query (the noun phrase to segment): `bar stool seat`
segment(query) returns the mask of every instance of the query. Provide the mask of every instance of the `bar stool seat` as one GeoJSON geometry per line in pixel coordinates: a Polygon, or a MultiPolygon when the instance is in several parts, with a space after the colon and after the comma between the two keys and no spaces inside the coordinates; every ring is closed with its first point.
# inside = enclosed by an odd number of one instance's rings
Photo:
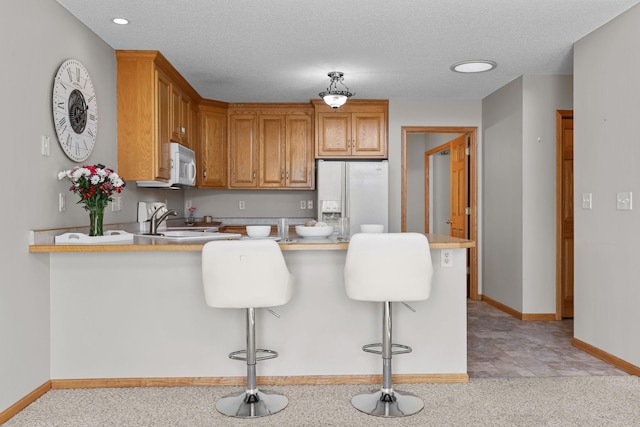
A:
{"type": "Polygon", "coordinates": [[[351,238],[347,252],[344,271],[345,290],[349,298],[360,301],[381,302],[383,306],[382,331],[382,342],[363,346],[363,351],[382,355],[383,363],[383,375],[381,388],[368,393],[359,394],[352,397],[352,405],[362,412],[379,417],[398,417],[410,415],[420,412],[424,406],[424,402],[420,397],[392,389],[392,355],[412,352],[410,346],[392,343],[392,323],[391,302],[419,301],[429,299],[433,272],[430,248],[426,236],[418,233],[358,233],[351,238]]]}
{"type": "Polygon", "coordinates": [[[278,353],[272,350],[256,349],[255,336],[255,308],[280,306],[288,303],[292,295],[292,278],[278,244],[272,240],[234,240],[232,241],[212,241],[205,244],[202,251],[202,273],[205,298],[207,305],[216,308],[246,308],[246,349],[235,351],[229,354],[231,359],[247,361],[247,387],[244,392],[223,397],[216,404],[216,409],[224,415],[240,418],[254,418],[273,414],[282,410],[289,404],[286,396],[259,390],[256,383],[256,362],[277,357],[278,353]]]}

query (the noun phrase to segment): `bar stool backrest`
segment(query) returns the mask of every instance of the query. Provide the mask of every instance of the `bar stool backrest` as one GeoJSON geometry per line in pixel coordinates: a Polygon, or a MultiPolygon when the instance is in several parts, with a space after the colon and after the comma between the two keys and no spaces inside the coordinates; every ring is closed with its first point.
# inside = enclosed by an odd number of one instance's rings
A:
{"type": "Polygon", "coordinates": [[[345,264],[344,275],[346,293],[349,298],[356,300],[381,302],[388,301],[416,301],[429,299],[433,272],[433,268],[429,244],[425,235],[417,233],[357,233],[350,238],[345,264]]]}
{"type": "Polygon", "coordinates": [[[286,265],[284,257],[276,241],[266,240],[246,240],[212,241],[205,244],[202,251],[202,274],[205,297],[207,305],[218,308],[233,308],[270,307],[284,305],[291,299],[293,289],[292,282],[292,277],[286,265]]]}

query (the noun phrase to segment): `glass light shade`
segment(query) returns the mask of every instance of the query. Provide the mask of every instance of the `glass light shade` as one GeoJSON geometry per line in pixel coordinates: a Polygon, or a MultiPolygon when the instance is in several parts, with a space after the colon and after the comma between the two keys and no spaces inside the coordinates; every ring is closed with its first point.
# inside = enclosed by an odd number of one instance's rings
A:
{"type": "Polygon", "coordinates": [[[326,94],[323,98],[324,102],[328,105],[335,109],[336,109],[345,104],[348,98],[347,96],[340,94],[326,94]]]}

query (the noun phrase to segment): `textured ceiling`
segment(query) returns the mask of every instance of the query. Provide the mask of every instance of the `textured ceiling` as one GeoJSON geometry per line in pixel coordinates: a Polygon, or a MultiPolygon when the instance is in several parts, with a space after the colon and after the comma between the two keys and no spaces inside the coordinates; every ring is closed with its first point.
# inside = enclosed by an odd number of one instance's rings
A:
{"type": "Polygon", "coordinates": [[[572,74],[572,44],[636,4],[639,0],[328,0],[321,1],[300,0],[56,0],[115,49],[158,49],[203,97],[230,102],[307,102],[328,86],[328,71],[345,72],[344,84],[360,99],[481,99],[521,75],[544,74],[572,74]],[[495,71],[471,75],[450,72],[452,63],[470,59],[489,59],[499,63],[495,71]],[[117,26],[110,21],[115,17],[125,17],[131,21],[128,26],[117,26]]]}

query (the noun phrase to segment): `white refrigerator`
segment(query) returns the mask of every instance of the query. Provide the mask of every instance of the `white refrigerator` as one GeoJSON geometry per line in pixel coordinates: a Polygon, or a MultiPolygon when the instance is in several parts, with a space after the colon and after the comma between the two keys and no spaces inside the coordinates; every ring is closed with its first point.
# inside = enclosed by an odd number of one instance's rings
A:
{"type": "Polygon", "coordinates": [[[388,161],[344,161],[318,160],[317,167],[317,198],[318,220],[334,226],[334,231],[338,232],[338,219],[347,216],[350,220],[350,235],[360,232],[360,224],[384,224],[384,232],[388,232],[389,199],[388,192],[389,185],[388,166],[388,161]]]}

